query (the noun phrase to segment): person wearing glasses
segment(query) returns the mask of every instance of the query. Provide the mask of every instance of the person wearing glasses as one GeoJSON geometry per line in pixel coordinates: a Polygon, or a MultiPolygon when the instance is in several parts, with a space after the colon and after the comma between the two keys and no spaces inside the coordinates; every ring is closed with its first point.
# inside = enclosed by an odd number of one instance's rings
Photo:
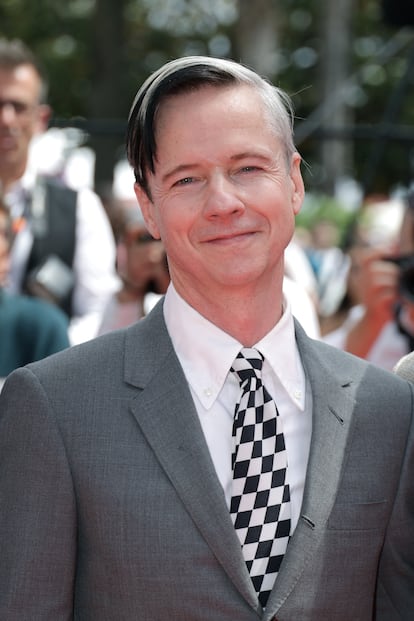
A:
{"type": "Polygon", "coordinates": [[[170,280],[164,247],[162,242],[153,238],[147,229],[140,207],[136,204],[125,206],[119,206],[119,220],[117,247],[117,271],[121,281],[121,285],[119,289],[110,299],[105,306],[101,324],[98,331],[98,335],[120,328],[127,327],[148,314],[155,304],[167,290],[170,280]]]}
{"type": "Polygon", "coordinates": [[[69,335],[72,344],[95,337],[104,305],[118,285],[115,269],[115,245],[110,222],[99,198],[93,191],[86,189],[76,192],[62,183],[61,179],[46,177],[38,174],[38,164],[30,157],[35,140],[47,130],[52,110],[47,103],[48,84],[43,68],[30,49],[21,40],[9,40],[2,38],[0,42],[0,188],[10,212],[16,234],[11,252],[10,291],[44,297],[60,306],[70,318],[69,335]]]}

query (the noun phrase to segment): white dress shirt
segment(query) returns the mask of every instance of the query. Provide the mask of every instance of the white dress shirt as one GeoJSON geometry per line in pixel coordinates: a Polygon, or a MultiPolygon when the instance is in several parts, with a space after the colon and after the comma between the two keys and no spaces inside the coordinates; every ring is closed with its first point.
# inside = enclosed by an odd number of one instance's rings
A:
{"type": "Polygon", "coordinates": [[[283,281],[283,294],[288,301],[293,315],[299,322],[307,335],[314,339],[320,339],[321,337],[319,320],[317,314],[316,308],[314,303],[304,287],[299,283],[293,280],[289,277],[285,275],[283,281]]]}
{"type": "MultiPolygon", "coordinates": [[[[229,370],[242,346],[239,342],[206,319],[180,297],[171,282],[165,298],[164,311],[166,325],[189,386],[218,478],[223,488],[228,506],[230,506],[232,475],[231,463],[233,414],[240,391],[240,384],[229,370]]],[[[283,316],[274,328],[254,346],[262,353],[265,358],[262,375],[263,383],[276,402],[283,426],[288,460],[288,479],[291,495],[292,533],[298,521],[302,501],[310,444],[312,423],[310,399],[306,399],[306,387],[304,371],[296,344],[293,319],[289,305],[285,303],[283,316]]]]}

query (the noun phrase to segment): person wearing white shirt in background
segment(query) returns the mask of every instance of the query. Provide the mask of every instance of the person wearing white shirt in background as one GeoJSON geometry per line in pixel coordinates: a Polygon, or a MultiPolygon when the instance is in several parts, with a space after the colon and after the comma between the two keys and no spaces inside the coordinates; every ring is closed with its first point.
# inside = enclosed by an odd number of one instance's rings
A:
{"type": "Polygon", "coordinates": [[[390,371],[394,368],[398,360],[414,348],[414,194],[408,191],[405,197],[370,203],[362,208],[348,253],[349,259],[343,310],[339,306],[337,325],[327,331],[322,330],[324,341],[339,348],[354,354],[390,371]],[[403,263],[398,265],[399,257],[403,258],[403,263]]]}
{"type": "MultiPolygon", "coordinates": [[[[39,151],[30,157],[34,141],[46,131],[51,113],[50,107],[46,103],[47,81],[43,71],[34,55],[21,41],[0,39],[0,186],[14,222],[16,236],[11,253],[10,292],[17,293],[23,291],[34,294],[26,285],[27,266],[31,256],[34,240],[35,204],[42,205],[42,190],[47,178],[44,168],[44,159],[39,151]]],[[[68,287],[64,294],[69,300],[65,309],[70,318],[69,332],[71,344],[88,340],[96,335],[104,305],[118,285],[115,269],[115,241],[109,220],[99,197],[90,188],[81,188],[74,199],[74,243],[73,254],[68,266],[59,262],[59,273],[53,272],[53,286],[60,287],[67,277],[68,287]]],[[[59,189],[64,186],[54,169],[53,176],[59,189]]],[[[48,289],[41,293],[55,301],[48,289]]],[[[58,205],[53,203],[53,210],[58,209],[58,205]]],[[[59,259],[54,256],[55,266],[59,259]]],[[[72,233],[68,230],[68,239],[72,233]]]]}
{"type": "Polygon", "coordinates": [[[136,204],[118,205],[119,215],[121,220],[119,236],[117,243],[117,269],[120,279],[120,287],[111,297],[106,304],[98,331],[98,335],[117,329],[128,326],[146,315],[166,291],[170,280],[165,252],[162,242],[153,238],[146,227],[140,207],[136,204]]]}

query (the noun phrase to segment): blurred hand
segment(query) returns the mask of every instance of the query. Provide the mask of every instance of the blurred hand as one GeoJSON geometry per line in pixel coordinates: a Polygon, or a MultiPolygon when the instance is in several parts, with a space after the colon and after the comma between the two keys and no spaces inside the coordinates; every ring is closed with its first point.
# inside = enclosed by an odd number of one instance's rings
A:
{"type": "Polygon", "coordinates": [[[394,320],[394,310],[399,297],[398,287],[399,275],[399,267],[395,264],[382,258],[388,254],[382,250],[364,249],[353,250],[351,271],[349,277],[349,289],[354,302],[363,305],[364,313],[360,320],[352,327],[347,336],[345,346],[346,350],[363,358],[367,356],[385,324],[394,320]]]}
{"type": "Polygon", "coordinates": [[[399,277],[399,266],[383,258],[388,255],[384,250],[374,249],[359,249],[354,256],[352,268],[352,287],[356,300],[365,307],[366,317],[380,327],[393,318],[394,309],[399,297],[398,285],[399,277]]]}

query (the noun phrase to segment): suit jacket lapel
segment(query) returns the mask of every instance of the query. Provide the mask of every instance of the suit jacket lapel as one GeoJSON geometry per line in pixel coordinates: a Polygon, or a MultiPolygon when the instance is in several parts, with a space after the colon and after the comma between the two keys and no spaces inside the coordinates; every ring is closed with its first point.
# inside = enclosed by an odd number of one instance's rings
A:
{"type": "Polygon", "coordinates": [[[161,465],[208,545],[240,592],[253,607],[257,609],[257,598],[243,560],[239,542],[230,517],[222,488],[216,474],[186,379],[171,344],[162,315],[162,302],[146,318],[128,330],[126,345],[125,379],[129,383],[141,389],[131,403],[131,411],[161,465]],[[140,352],[136,350],[136,342],[140,342],[140,352]],[[154,334],[157,339],[157,348],[154,348],[154,334]],[[145,360],[145,364],[137,364],[137,360],[145,360]]]}
{"type": "MultiPolygon", "coordinates": [[[[146,438],[204,539],[239,591],[258,613],[260,608],[242,556],[240,545],[229,515],[222,488],[218,480],[185,377],[171,344],[163,318],[161,302],[149,316],[127,330],[125,364],[125,381],[140,389],[131,402],[131,410],[146,438]],[[153,347],[155,334],[157,339],[157,348],[153,347]],[[135,349],[138,341],[140,350],[135,349]]],[[[310,453],[301,514],[296,530],[291,540],[263,619],[270,619],[287,598],[316,550],[325,528],[337,491],[354,404],[354,383],[351,377],[338,375],[337,380],[332,379],[336,372],[323,357],[320,349],[297,327],[297,341],[313,399],[313,427],[310,453]]]]}
{"type": "Polygon", "coordinates": [[[270,618],[286,599],[314,554],[325,531],[327,521],[336,496],[355,403],[355,391],[356,383],[350,375],[346,376],[330,366],[329,361],[322,357],[321,347],[316,347],[297,325],[297,341],[305,371],[311,389],[312,397],[313,424],[310,452],[301,513],[297,527],[289,545],[273,591],[269,599],[265,618],[270,618]]]}

